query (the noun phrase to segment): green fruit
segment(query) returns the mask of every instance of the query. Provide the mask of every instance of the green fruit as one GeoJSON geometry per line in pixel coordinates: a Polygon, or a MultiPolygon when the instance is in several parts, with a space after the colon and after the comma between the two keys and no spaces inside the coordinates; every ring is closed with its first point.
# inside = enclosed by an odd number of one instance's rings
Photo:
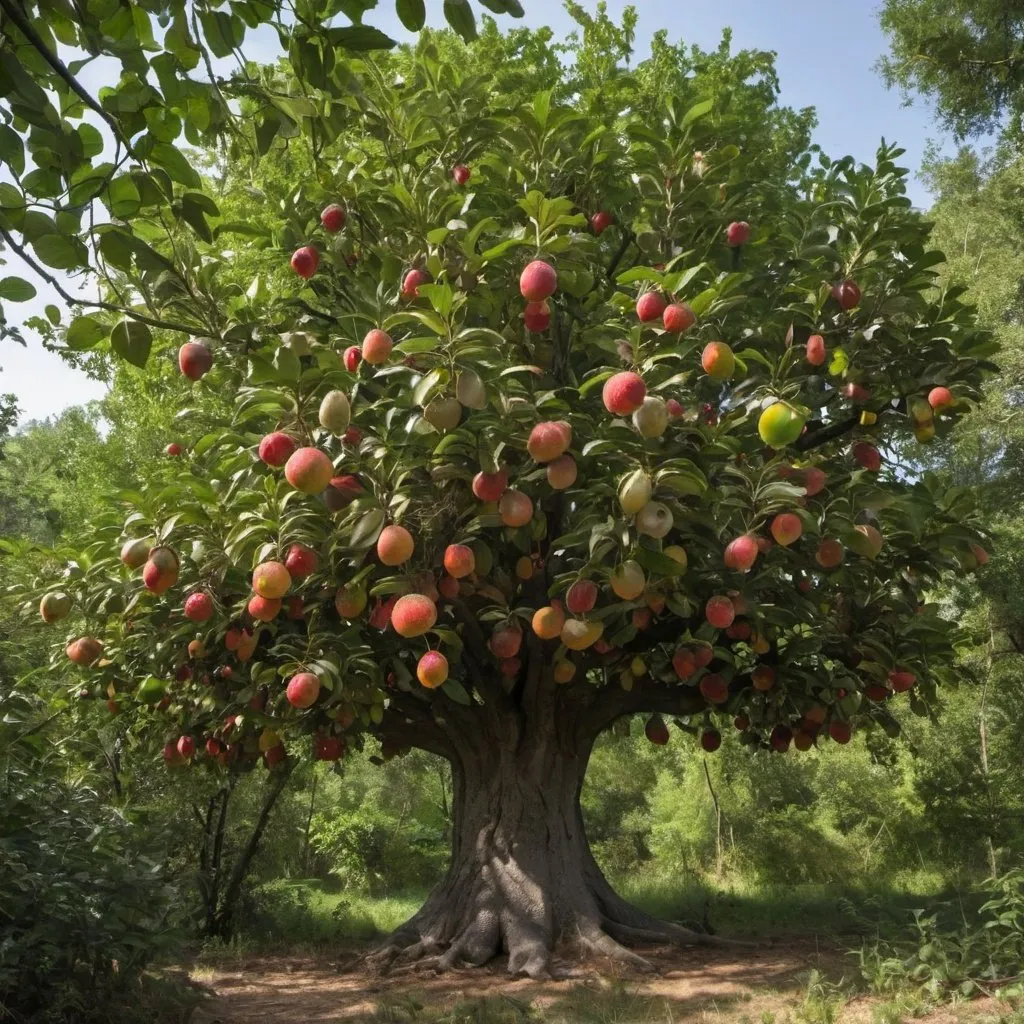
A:
{"type": "Polygon", "coordinates": [[[136,693],[136,697],[141,703],[150,704],[158,703],[166,694],[167,686],[167,682],[153,676],[149,676],[140,683],[136,693]]]}
{"type": "Polygon", "coordinates": [[[787,402],[777,401],[762,412],[758,424],[758,431],[761,438],[767,445],[777,450],[795,442],[800,437],[807,418],[787,402]]]}
{"type": "Polygon", "coordinates": [[[349,399],[343,392],[335,390],[328,393],[324,398],[319,408],[319,421],[322,427],[336,436],[343,436],[350,425],[351,411],[349,399]]]}

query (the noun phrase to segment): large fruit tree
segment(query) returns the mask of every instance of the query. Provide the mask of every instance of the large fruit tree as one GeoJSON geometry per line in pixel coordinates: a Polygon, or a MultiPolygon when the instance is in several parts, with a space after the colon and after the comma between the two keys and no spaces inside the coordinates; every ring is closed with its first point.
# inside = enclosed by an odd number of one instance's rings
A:
{"type": "MultiPolygon", "coordinates": [[[[771,83],[724,75],[721,53],[696,74],[671,73],[665,45],[646,77],[598,67],[584,89],[555,64],[550,86],[520,102],[515,64],[530,59],[491,30],[490,73],[449,38],[402,55],[353,58],[312,43],[295,46],[290,65],[247,69],[227,160],[213,164],[221,199],[149,118],[99,193],[109,215],[81,232],[104,283],[104,305],[73,320],[60,335],[71,349],[110,348],[131,362],[174,361],[180,426],[162,466],[83,530],[80,558],[41,600],[44,619],[69,619],[53,663],[71,692],[102,693],[131,724],[132,739],[176,771],[279,770],[298,757],[336,761],[372,736],[386,758],[417,747],[450,760],[455,781],[453,854],[447,876],[383,952],[480,964],[506,948],[511,972],[545,974],[557,938],[628,960],[634,943],[705,938],[642,913],[615,895],[588,849],[578,798],[596,737],[628,716],[641,716],[651,742],[689,741],[712,753],[730,731],[757,757],[792,756],[875,729],[898,733],[895,703],[926,714],[953,673],[955,628],[926,597],[943,573],[966,571],[987,557],[970,497],[914,470],[914,451],[971,411],[992,347],[953,290],[940,291],[926,224],[906,199],[898,150],[882,145],[874,168],[771,147],[795,123],[775,116],[771,83]],[[278,161],[261,179],[249,162],[268,152],[278,161]]],[[[33,242],[31,214],[5,214],[5,239],[37,266],[57,243],[33,242]]]]}

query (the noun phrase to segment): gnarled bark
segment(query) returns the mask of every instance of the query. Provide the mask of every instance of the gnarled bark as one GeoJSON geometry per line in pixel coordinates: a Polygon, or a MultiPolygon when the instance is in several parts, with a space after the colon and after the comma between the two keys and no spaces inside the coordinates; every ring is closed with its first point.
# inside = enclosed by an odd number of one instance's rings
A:
{"type": "Polygon", "coordinates": [[[650,917],[615,894],[594,859],[587,843],[580,806],[580,793],[593,741],[605,718],[581,714],[570,724],[549,705],[545,715],[514,718],[477,715],[471,729],[456,720],[443,730],[453,771],[453,849],[448,873],[417,914],[397,930],[372,958],[381,966],[427,958],[440,970],[460,964],[481,965],[502,952],[508,953],[508,972],[535,978],[549,976],[555,943],[568,941],[584,952],[611,957],[641,969],[651,965],[625,947],[638,944],[667,943],[696,944],[720,940],[650,917]]]}

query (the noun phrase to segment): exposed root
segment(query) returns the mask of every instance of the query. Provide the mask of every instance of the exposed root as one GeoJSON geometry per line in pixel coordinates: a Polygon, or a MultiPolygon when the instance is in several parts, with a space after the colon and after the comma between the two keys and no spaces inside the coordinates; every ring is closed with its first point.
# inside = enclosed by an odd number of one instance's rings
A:
{"type": "Polygon", "coordinates": [[[586,951],[619,963],[623,963],[637,970],[647,973],[656,973],[656,969],[651,962],[623,946],[603,930],[595,927],[581,931],[578,938],[580,946],[586,951]]]}

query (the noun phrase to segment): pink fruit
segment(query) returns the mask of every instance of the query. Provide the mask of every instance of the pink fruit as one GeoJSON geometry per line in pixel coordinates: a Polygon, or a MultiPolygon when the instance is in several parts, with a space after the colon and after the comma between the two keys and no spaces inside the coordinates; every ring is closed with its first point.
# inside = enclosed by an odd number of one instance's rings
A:
{"type": "Polygon", "coordinates": [[[287,552],[284,564],[293,579],[299,580],[309,575],[316,570],[318,563],[317,553],[302,544],[292,544],[287,552]]]}
{"type": "Polygon", "coordinates": [[[302,278],[307,280],[314,275],[318,267],[320,258],[319,253],[313,246],[305,246],[298,249],[293,253],[290,263],[293,270],[302,278]]]}
{"type": "Polygon", "coordinates": [[[732,625],[735,617],[735,609],[732,601],[726,596],[712,596],[705,605],[705,617],[709,624],[718,629],[725,629],[732,625]]]}
{"type": "Polygon", "coordinates": [[[782,546],[789,546],[799,539],[802,533],[802,522],[798,516],[792,513],[781,513],[773,519],[770,529],[775,541],[782,546]]]}
{"type": "Polygon", "coordinates": [[[359,346],[352,345],[347,347],[344,352],[343,357],[345,368],[350,372],[356,372],[362,357],[361,350],[359,346]]]}
{"type": "Polygon", "coordinates": [[[685,414],[685,410],[681,403],[673,398],[667,400],[666,405],[670,418],[675,419],[681,418],[685,414]]]}
{"type": "Polygon", "coordinates": [[[266,598],[279,598],[285,596],[291,585],[291,575],[286,567],[282,562],[272,560],[261,563],[254,569],[252,577],[252,588],[255,593],[266,598]]]}
{"type": "Polygon", "coordinates": [[[697,670],[697,666],[693,651],[687,648],[680,648],[675,651],[672,660],[672,666],[680,680],[688,680],[697,670]]]}
{"type": "Polygon", "coordinates": [[[598,587],[592,580],[578,580],[570,586],[565,599],[565,606],[572,615],[582,615],[587,613],[595,607],[598,594],[598,587]]]}
{"type": "Polygon", "coordinates": [[[843,546],[839,541],[832,539],[825,539],[820,543],[815,556],[816,560],[821,567],[828,569],[835,568],[843,561],[844,553],[843,546]]]}
{"type": "Polygon", "coordinates": [[[478,472],[474,478],[472,484],[473,493],[479,500],[492,502],[500,500],[508,486],[508,479],[507,472],[503,469],[494,473],[478,472]]]}
{"type": "Polygon", "coordinates": [[[724,556],[725,565],[729,568],[746,573],[752,568],[759,552],[757,540],[749,535],[743,535],[730,542],[725,549],[724,556]]]}
{"type": "Polygon", "coordinates": [[[177,740],[176,748],[179,756],[186,759],[192,757],[195,751],[195,743],[193,738],[188,735],[183,735],[177,740]]]}
{"type": "Polygon", "coordinates": [[[195,341],[191,341],[182,345],[179,350],[178,357],[180,371],[193,382],[199,379],[212,368],[213,357],[211,350],[203,343],[195,341]]]}
{"type": "Polygon", "coordinates": [[[289,435],[280,431],[276,431],[267,435],[261,440],[258,451],[259,457],[265,464],[274,467],[279,467],[284,465],[297,447],[297,442],[289,435]]]}
{"type": "Polygon", "coordinates": [[[876,472],[880,469],[882,462],[881,456],[877,448],[868,442],[864,441],[860,441],[853,445],[852,453],[856,462],[866,469],[872,472],[876,472]]]}
{"type": "Polygon", "coordinates": [[[387,361],[392,350],[393,344],[391,337],[385,331],[375,328],[368,332],[364,338],[361,350],[362,358],[371,365],[380,365],[387,361]]]}
{"type": "Polygon", "coordinates": [[[546,301],[527,303],[524,312],[523,317],[526,328],[531,331],[537,333],[547,330],[550,324],[550,307],[546,301]]]}
{"type": "Polygon", "coordinates": [[[404,527],[397,525],[389,525],[382,530],[378,538],[376,550],[381,563],[388,566],[397,566],[409,560],[413,553],[415,545],[412,535],[404,527]]]}
{"type": "Polygon", "coordinates": [[[852,737],[852,730],[849,724],[844,722],[835,721],[830,724],[828,730],[830,737],[836,742],[843,745],[849,743],[852,737]]]}
{"type": "Polygon", "coordinates": [[[951,391],[945,387],[939,386],[930,390],[928,396],[928,402],[932,409],[938,411],[946,408],[953,404],[955,400],[951,391]]]}
{"type": "Polygon", "coordinates": [[[654,714],[649,718],[645,724],[645,736],[651,744],[662,746],[667,744],[670,738],[668,728],[660,715],[654,714]]]}
{"type": "Polygon", "coordinates": [[[309,708],[319,697],[321,685],[317,675],[307,672],[297,674],[290,679],[286,688],[286,696],[289,703],[294,707],[301,709],[309,708]]]}
{"type": "Polygon", "coordinates": [[[636,313],[639,320],[644,323],[653,321],[661,318],[666,309],[666,303],[663,297],[657,291],[647,291],[640,296],[636,304],[636,313]]]}
{"type": "MultiPolygon", "coordinates": [[[[406,273],[401,286],[401,294],[403,298],[412,299],[419,297],[419,286],[423,284],[427,284],[431,282],[431,276],[424,271],[417,268],[413,268],[406,273]]],[[[366,358],[365,347],[365,340],[364,343],[364,358],[366,358]]]]}
{"type": "Polygon", "coordinates": [[[905,692],[913,687],[916,680],[916,675],[908,671],[894,671],[889,673],[888,677],[890,684],[895,692],[905,692]]]}
{"type": "Polygon", "coordinates": [[[722,740],[720,732],[714,729],[708,729],[701,732],[700,742],[702,749],[708,752],[715,752],[720,748],[722,740]]]}
{"type": "Polygon", "coordinates": [[[183,450],[180,444],[173,442],[166,446],[165,452],[168,456],[175,457],[180,456],[183,450]]]}
{"type": "Polygon", "coordinates": [[[722,675],[715,673],[710,673],[702,677],[698,685],[700,693],[708,702],[718,704],[726,702],[728,698],[728,684],[722,675]]]}
{"type": "Polygon", "coordinates": [[[280,613],[283,601],[279,598],[267,598],[255,593],[250,598],[246,607],[251,617],[257,621],[264,622],[272,621],[280,613]]]}
{"type": "Polygon", "coordinates": [[[496,626],[489,641],[489,646],[493,654],[500,659],[507,659],[516,657],[521,647],[523,636],[521,628],[516,623],[505,623],[496,626]]]}
{"type": "Polygon", "coordinates": [[[576,481],[578,473],[577,464],[571,455],[564,454],[548,463],[546,474],[549,484],[553,489],[562,490],[572,486],[576,481]]]}
{"type": "Polygon", "coordinates": [[[331,478],[327,487],[324,492],[325,503],[330,511],[335,512],[344,509],[357,497],[364,492],[363,485],[357,476],[347,474],[331,478]]]}
{"type": "Polygon", "coordinates": [[[312,447],[298,448],[289,458],[285,466],[285,477],[289,484],[297,490],[306,494],[313,494],[321,492],[328,486],[333,475],[333,466],[331,460],[324,452],[312,447]]]}
{"type": "Polygon", "coordinates": [[[751,234],[751,229],[750,224],[744,221],[730,223],[726,230],[726,240],[728,245],[732,247],[738,247],[747,243],[751,234]]]}
{"type": "Polygon", "coordinates": [[[331,233],[335,233],[339,231],[344,227],[346,220],[346,211],[340,204],[330,204],[322,210],[320,217],[321,223],[324,229],[331,233]]]}
{"type": "Polygon", "coordinates": [[[646,386],[642,378],[636,373],[626,371],[615,374],[605,382],[602,394],[604,405],[610,413],[620,416],[630,415],[642,405],[646,394],[646,386]]]}
{"type": "Polygon", "coordinates": [[[429,689],[437,688],[447,680],[449,672],[449,665],[447,659],[440,652],[431,650],[422,655],[417,665],[417,677],[421,685],[429,689]]]}
{"type": "Polygon", "coordinates": [[[210,596],[204,592],[196,592],[189,595],[184,604],[184,615],[191,621],[198,623],[206,622],[212,617],[214,610],[213,602],[210,596]]]}
{"type": "Polygon", "coordinates": [[[609,213],[603,210],[593,213],[589,220],[590,225],[595,235],[599,235],[610,226],[614,223],[614,217],[609,213]]]}
{"type": "Polygon", "coordinates": [[[535,260],[526,266],[520,275],[520,290],[523,297],[530,302],[540,302],[551,296],[557,289],[557,274],[554,268],[545,261],[535,260]]]}
{"type": "Polygon", "coordinates": [[[570,446],[572,439],[572,428],[566,421],[548,421],[536,424],[532,429],[527,444],[528,452],[537,463],[546,463],[561,456],[570,446]]]}
{"type": "Polygon", "coordinates": [[[854,280],[846,279],[834,285],[831,290],[832,297],[837,301],[843,310],[849,310],[857,306],[861,299],[861,290],[854,280]]]}
{"type": "Polygon", "coordinates": [[[405,638],[414,638],[422,635],[435,625],[437,618],[437,608],[434,601],[422,594],[408,594],[400,597],[395,604],[391,612],[391,624],[399,635],[405,638]]]}
{"type": "Polygon", "coordinates": [[[691,308],[686,303],[672,303],[665,308],[663,314],[663,325],[666,331],[672,333],[684,333],[696,322],[696,318],[691,308]]]}
{"type": "Polygon", "coordinates": [[[446,548],[443,560],[445,568],[452,578],[459,579],[469,575],[475,570],[475,556],[472,548],[461,544],[452,544],[446,548]]]}
{"type": "Polygon", "coordinates": [[[527,495],[520,491],[510,488],[503,493],[498,504],[498,511],[503,524],[510,527],[518,527],[523,526],[533,518],[533,503],[527,495]]]}
{"type": "Polygon", "coordinates": [[[824,338],[820,335],[813,335],[809,337],[806,346],[806,358],[809,363],[814,366],[821,366],[827,360],[827,352],[824,338]]]}
{"type": "Polygon", "coordinates": [[[463,164],[457,164],[452,169],[452,176],[457,185],[462,186],[468,182],[471,176],[471,169],[467,166],[463,164]]]}

